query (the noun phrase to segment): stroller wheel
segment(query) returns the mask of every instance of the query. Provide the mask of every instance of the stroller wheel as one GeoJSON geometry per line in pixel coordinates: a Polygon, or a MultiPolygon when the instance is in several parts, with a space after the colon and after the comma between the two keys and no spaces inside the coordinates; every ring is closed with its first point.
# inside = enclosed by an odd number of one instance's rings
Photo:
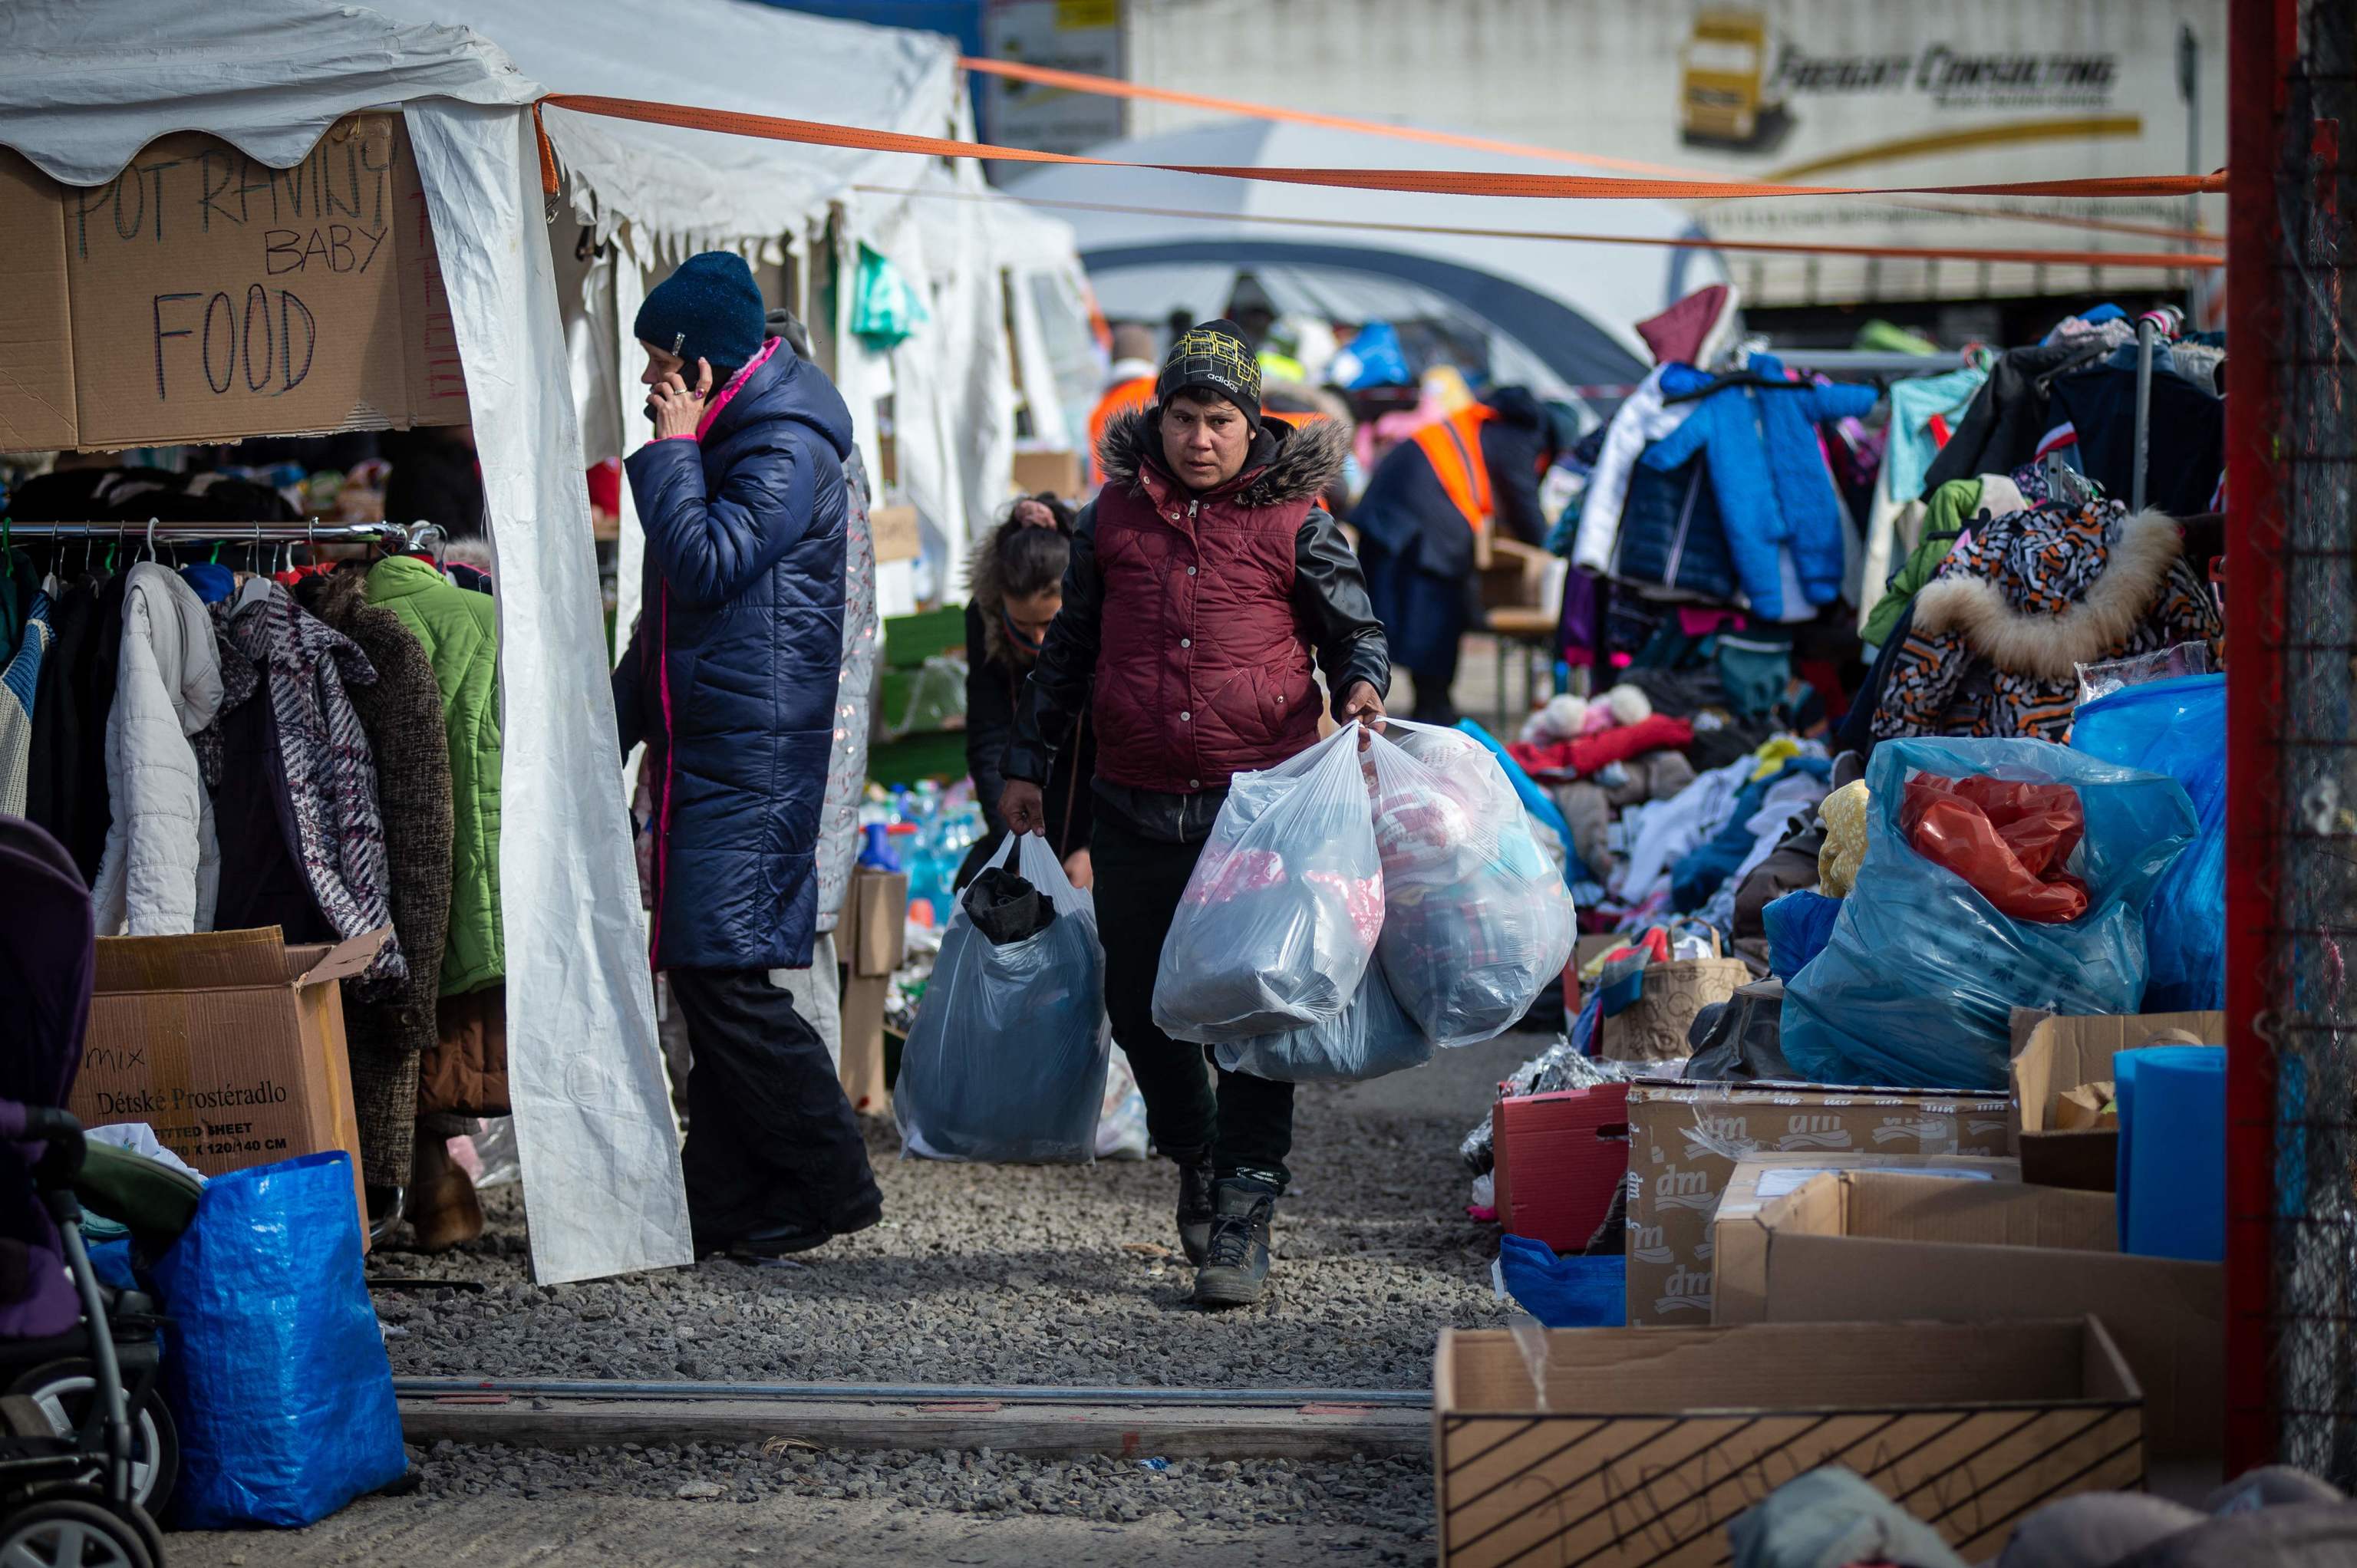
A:
{"type": "MultiPolygon", "coordinates": [[[[95,1370],[87,1359],[69,1359],[47,1363],[19,1377],[7,1391],[30,1399],[59,1437],[80,1436],[94,1464],[87,1478],[101,1482],[105,1449],[97,1403],[95,1370]]],[[[176,1487],[179,1458],[177,1429],[159,1391],[129,1411],[132,1437],[130,1498],[153,1515],[162,1515],[176,1487]]],[[[0,1559],[0,1568],[18,1567],[0,1559]]]]}
{"type": "Polygon", "coordinates": [[[96,1503],[75,1497],[51,1496],[36,1498],[0,1522],[0,1564],[7,1568],[159,1568],[158,1558],[139,1529],[96,1503]]]}

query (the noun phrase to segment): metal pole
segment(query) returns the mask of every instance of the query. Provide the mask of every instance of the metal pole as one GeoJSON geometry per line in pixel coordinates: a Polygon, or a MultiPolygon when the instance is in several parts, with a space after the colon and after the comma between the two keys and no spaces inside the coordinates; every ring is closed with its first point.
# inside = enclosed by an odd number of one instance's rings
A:
{"type": "Polygon", "coordinates": [[[2136,398],[2134,427],[2134,465],[2131,485],[2131,511],[2142,511],[2146,501],[2153,357],[2158,324],[2150,314],[2139,317],[2136,324],[2137,344],[2136,398]]]}
{"type": "MultiPolygon", "coordinates": [[[[2177,62],[2179,91],[2185,106],[2187,136],[2187,174],[2199,177],[2201,154],[2199,76],[2200,43],[2190,24],[2182,24],[2178,39],[2177,62]]],[[[2191,330],[2201,330],[2203,322],[2202,301],[2206,280],[2199,270],[2189,270],[2187,280],[2187,313],[2191,330]]],[[[2185,227],[2189,231],[2200,229],[2200,199],[2196,194],[2187,196],[2185,227]]],[[[2181,242],[2189,252],[2194,249],[2195,242],[2190,238],[2181,242]]]]}

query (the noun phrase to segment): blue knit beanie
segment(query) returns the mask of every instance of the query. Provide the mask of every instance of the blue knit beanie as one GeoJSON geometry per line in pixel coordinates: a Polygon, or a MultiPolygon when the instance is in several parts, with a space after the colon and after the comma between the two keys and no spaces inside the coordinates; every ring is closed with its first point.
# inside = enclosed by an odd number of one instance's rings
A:
{"type": "Polygon", "coordinates": [[[723,251],[694,254],[647,294],[635,319],[634,335],[642,341],[680,357],[686,364],[688,380],[693,382],[696,360],[705,359],[717,371],[741,369],[759,352],[765,338],[765,306],[749,267],[741,256],[723,251]]]}

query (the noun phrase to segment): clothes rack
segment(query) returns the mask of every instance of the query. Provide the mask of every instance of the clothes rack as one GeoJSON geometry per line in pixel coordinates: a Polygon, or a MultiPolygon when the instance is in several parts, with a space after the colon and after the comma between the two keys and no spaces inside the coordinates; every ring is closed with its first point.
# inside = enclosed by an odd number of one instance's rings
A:
{"type": "Polygon", "coordinates": [[[384,521],[329,523],[245,523],[213,521],[165,521],[152,519],[145,522],[98,522],[10,521],[0,524],[0,532],[7,537],[73,541],[86,538],[138,539],[158,542],[349,543],[353,542],[397,543],[410,548],[424,548],[428,538],[439,539],[442,531],[433,523],[402,524],[384,521]]]}

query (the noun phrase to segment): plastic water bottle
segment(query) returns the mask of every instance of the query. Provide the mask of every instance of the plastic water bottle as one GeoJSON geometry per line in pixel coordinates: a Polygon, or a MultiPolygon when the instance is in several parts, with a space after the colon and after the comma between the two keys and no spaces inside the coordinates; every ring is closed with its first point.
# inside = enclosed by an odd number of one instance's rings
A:
{"type": "Polygon", "coordinates": [[[897,872],[902,868],[888,842],[888,827],[884,822],[877,821],[866,824],[863,830],[864,844],[857,860],[858,865],[887,873],[897,872]]]}

